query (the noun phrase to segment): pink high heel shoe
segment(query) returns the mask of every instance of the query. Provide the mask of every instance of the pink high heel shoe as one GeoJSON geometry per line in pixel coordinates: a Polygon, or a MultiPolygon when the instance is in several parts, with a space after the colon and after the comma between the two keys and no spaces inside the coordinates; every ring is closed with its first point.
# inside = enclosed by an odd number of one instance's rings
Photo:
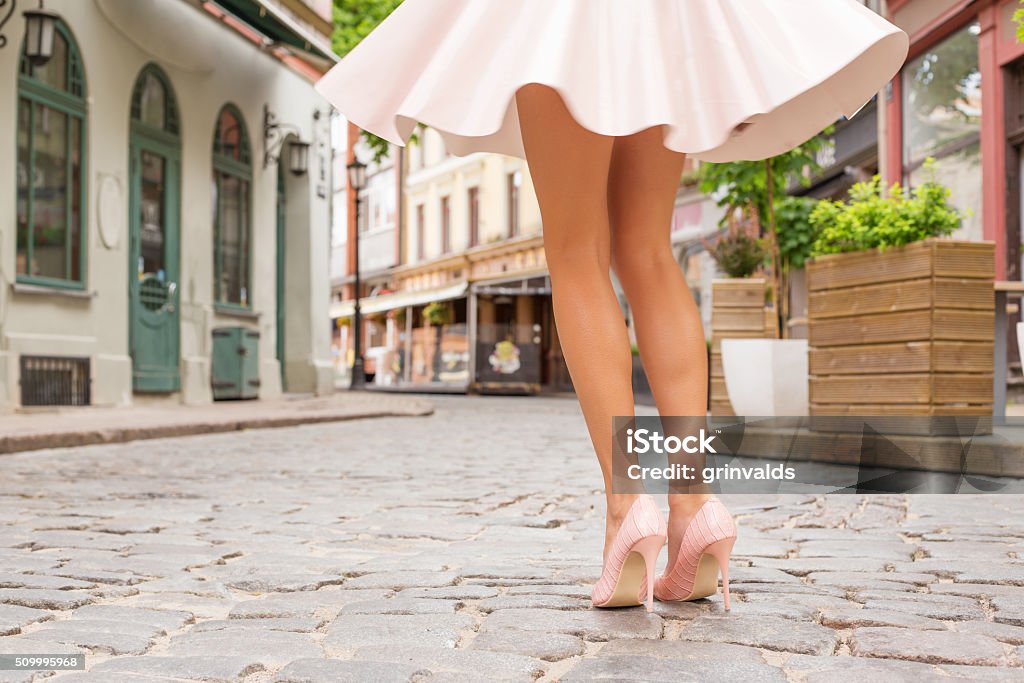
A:
{"type": "Polygon", "coordinates": [[[648,495],[641,495],[633,503],[614,540],[601,576],[592,592],[592,600],[595,607],[615,607],[645,604],[648,612],[653,611],[654,577],[657,558],[667,538],[667,525],[654,499],[648,495]],[[645,600],[640,593],[641,586],[645,583],[647,587],[645,600]]]}
{"type": "Polygon", "coordinates": [[[703,598],[717,593],[719,571],[722,576],[724,609],[728,611],[730,606],[728,563],[737,534],[737,528],[733,519],[725,507],[718,499],[712,498],[703,504],[687,527],[674,566],[666,569],[665,573],[654,583],[654,594],[660,601],[689,601],[703,598]]]}

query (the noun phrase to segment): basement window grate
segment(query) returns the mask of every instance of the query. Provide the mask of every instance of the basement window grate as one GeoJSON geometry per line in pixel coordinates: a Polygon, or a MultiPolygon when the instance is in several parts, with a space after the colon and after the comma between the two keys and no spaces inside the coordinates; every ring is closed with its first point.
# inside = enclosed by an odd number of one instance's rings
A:
{"type": "Polygon", "coordinates": [[[85,406],[91,404],[90,391],[91,383],[89,358],[62,357],[56,356],[29,356],[21,355],[20,360],[20,372],[21,402],[22,406],[85,406]]]}

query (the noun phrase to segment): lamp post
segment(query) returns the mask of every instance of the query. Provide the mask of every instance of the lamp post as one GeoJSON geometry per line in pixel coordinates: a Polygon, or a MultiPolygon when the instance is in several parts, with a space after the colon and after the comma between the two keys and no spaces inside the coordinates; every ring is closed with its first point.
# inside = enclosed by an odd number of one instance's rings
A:
{"type": "Polygon", "coordinates": [[[362,353],[362,320],[360,303],[361,295],[361,284],[359,246],[361,207],[362,200],[360,194],[366,185],[366,165],[356,159],[347,166],[350,188],[354,194],[355,210],[355,228],[353,232],[352,248],[354,249],[354,282],[355,286],[353,326],[354,340],[354,356],[350,389],[359,389],[365,387],[365,380],[364,361],[362,353]]]}

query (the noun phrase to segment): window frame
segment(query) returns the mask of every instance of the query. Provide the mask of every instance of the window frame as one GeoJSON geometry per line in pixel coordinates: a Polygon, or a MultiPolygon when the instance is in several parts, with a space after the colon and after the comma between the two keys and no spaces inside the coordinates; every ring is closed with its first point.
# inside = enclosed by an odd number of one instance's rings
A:
{"type": "MultiPolygon", "coordinates": [[[[68,48],[68,90],[62,90],[49,85],[24,72],[27,64],[23,46],[20,52],[15,107],[15,135],[20,123],[20,108],[22,99],[29,103],[28,170],[30,177],[35,166],[35,133],[36,105],[48,107],[69,117],[65,145],[67,182],[71,187],[71,119],[77,119],[79,126],[79,217],[78,280],[20,273],[15,266],[15,282],[58,289],[86,290],[88,281],[88,162],[88,86],[84,63],[77,43],[69,27],[61,20],[57,20],[54,30],[65,40],[68,48]],[[74,78],[78,79],[79,95],[72,94],[75,87],[74,78]]],[[[34,244],[33,189],[31,178],[26,199],[26,216],[28,227],[26,254],[28,268],[31,272],[34,244]]],[[[70,274],[72,262],[71,235],[71,197],[69,193],[65,210],[65,267],[70,274]]],[[[18,157],[17,143],[14,157],[16,185],[18,157]]],[[[17,227],[15,227],[15,260],[18,252],[17,227]]],[[[17,198],[15,204],[15,226],[17,226],[17,198]]]]}
{"type": "Polygon", "coordinates": [[[214,204],[213,229],[214,264],[213,273],[213,303],[215,309],[231,312],[251,312],[253,308],[253,215],[252,211],[254,199],[252,153],[248,129],[240,109],[229,101],[218,109],[215,120],[212,153],[213,188],[216,193],[214,204]],[[221,300],[221,292],[223,268],[223,255],[221,235],[221,215],[220,204],[222,197],[219,179],[220,174],[231,176],[247,184],[248,190],[246,198],[246,218],[244,228],[246,236],[246,269],[244,286],[247,294],[245,304],[221,300]],[[220,120],[225,112],[230,113],[238,123],[239,129],[240,159],[235,159],[222,153],[218,148],[220,120]]]}
{"type": "Polygon", "coordinates": [[[468,239],[469,247],[477,247],[481,242],[480,237],[480,190],[479,186],[475,185],[467,188],[467,209],[469,240],[468,239]]]}

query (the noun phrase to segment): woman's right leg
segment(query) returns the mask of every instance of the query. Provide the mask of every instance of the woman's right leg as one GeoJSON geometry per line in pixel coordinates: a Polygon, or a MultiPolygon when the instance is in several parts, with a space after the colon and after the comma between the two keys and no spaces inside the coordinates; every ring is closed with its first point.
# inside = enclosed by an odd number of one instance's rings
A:
{"type": "Polygon", "coordinates": [[[577,124],[557,92],[544,86],[530,85],[518,91],[517,105],[523,141],[542,216],[545,253],[552,283],[554,315],[567,364],[603,474],[607,504],[605,553],[636,495],[612,494],[611,474],[613,417],[633,415],[630,347],[624,318],[610,280],[610,233],[607,203],[607,183],[614,138],[598,135],[577,124]]]}

